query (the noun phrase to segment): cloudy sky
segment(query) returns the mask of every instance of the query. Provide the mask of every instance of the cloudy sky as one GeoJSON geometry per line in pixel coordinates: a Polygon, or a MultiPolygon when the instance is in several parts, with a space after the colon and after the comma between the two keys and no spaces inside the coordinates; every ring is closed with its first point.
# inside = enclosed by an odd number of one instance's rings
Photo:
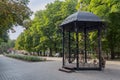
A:
{"type": "MultiPolygon", "coordinates": [[[[54,0],[30,0],[30,1],[29,5],[28,5],[30,9],[34,12],[36,12],[36,11],[45,9],[45,5],[49,3],[56,1],[54,0]]],[[[10,39],[15,39],[19,36],[22,31],[23,33],[23,28],[20,26],[15,27],[13,28],[17,31],[14,33],[9,32],[11,33],[9,33],[10,39]]],[[[33,19],[33,16],[32,17],[33,19]]]]}

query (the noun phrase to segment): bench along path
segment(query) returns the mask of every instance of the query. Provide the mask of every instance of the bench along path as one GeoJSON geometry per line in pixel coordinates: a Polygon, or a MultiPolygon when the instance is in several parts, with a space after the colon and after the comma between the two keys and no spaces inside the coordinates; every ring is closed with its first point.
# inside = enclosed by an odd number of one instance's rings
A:
{"type": "Polygon", "coordinates": [[[114,63],[107,62],[110,64],[107,64],[106,69],[103,71],[81,71],[70,73],[68,73],[62,72],[58,70],[61,66],[62,65],[61,61],[55,61],[39,62],[26,62],[10,58],[4,57],[5,56],[0,56],[0,80],[120,80],[120,62],[115,63],[113,62],[114,63]]]}

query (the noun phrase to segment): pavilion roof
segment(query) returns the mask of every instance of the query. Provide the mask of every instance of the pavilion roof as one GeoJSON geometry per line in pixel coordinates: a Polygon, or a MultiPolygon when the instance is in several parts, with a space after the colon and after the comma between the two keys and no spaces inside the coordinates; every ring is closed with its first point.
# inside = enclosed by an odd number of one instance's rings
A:
{"type": "Polygon", "coordinates": [[[69,30],[68,29],[73,31],[75,27],[74,24],[75,26],[75,22],[78,29],[79,27],[79,31],[81,31],[85,28],[87,28],[89,31],[89,29],[92,30],[96,29],[98,27],[102,27],[103,25],[103,20],[99,18],[99,17],[94,14],[90,12],[80,11],[77,12],[69,16],[64,20],[60,26],[63,27],[65,27],[65,30],[69,30]]]}

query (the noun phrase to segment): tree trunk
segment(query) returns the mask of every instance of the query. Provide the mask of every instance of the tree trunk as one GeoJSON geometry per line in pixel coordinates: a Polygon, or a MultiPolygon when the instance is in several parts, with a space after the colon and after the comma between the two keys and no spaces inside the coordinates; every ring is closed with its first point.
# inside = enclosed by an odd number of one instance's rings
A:
{"type": "Polygon", "coordinates": [[[42,56],[42,51],[40,51],[40,56],[42,56]]]}
{"type": "Polygon", "coordinates": [[[111,50],[111,59],[115,59],[114,48],[112,46],[110,50],[111,50]]]}
{"type": "Polygon", "coordinates": [[[55,49],[55,53],[57,53],[57,51],[56,42],[54,45],[55,49]]]}
{"type": "Polygon", "coordinates": [[[62,52],[60,52],[60,57],[63,57],[62,52]]]}
{"type": "Polygon", "coordinates": [[[49,56],[52,57],[52,48],[49,48],[50,50],[49,56]]]}
{"type": "Polygon", "coordinates": [[[37,51],[37,55],[40,56],[39,53],[39,51],[37,51]]]}
{"type": "Polygon", "coordinates": [[[109,56],[108,52],[106,52],[107,56],[107,60],[110,59],[109,56]]]}
{"type": "Polygon", "coordinates": [[[45,49],[43,52],[43,56],[45,56],[45,49]]]}

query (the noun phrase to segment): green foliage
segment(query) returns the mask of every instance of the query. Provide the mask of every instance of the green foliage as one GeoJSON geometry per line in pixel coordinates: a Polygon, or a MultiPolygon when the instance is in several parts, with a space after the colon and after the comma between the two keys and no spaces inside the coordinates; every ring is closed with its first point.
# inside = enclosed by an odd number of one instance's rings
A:
{"type": "Polygon", "coordinates": [[[7,54],[7,50],[11,48],[14,48],[15,44],[15,40],[12,40],[8,39],[7,42],[1,42],[0,47],[0,53],[2,53],[6,52],[7,54]]]}
{"type": "Polygon", "coordinates": [[[30,56],[26,55],[28,56],[24,55],[12,54],[5,54],[5,56],[13,58],[22,60],[26,61],[35,62],[42,61],[46,61],[46,59],[45,58],[41,58],[36,56],[30,56]]]}
{"type": "MultiPolygon", "coordinates": [[[[103,50],[107,52],[108,51],[110,50],[112,54],[111,56],[113,56],[114,52],[116,51],[120,52],[119,50],[120,44],[120,23],[120,0],[78,0],[69,0],[61,1],[57,0],[53,3],[51,3],[46,5],[46,9],[44,10],[37,11],[35,14],[35,18],[31,21],[25,24],[26,27],[27,25],[27,28],[18,38],[16,42],[16,48],[19,49],[24,49],[30,52],[36,52],[48,50],[49,49],[51,53],[52,51],[52,50],[56,52],[60,52],[61,46],[61,36],[59,24],[68,16],[78,10],[84,11],[88,11],[93,13],[97,15],[107,23],[106,27],[107,31],[107,32],[106,36],[103,36],[105,34],[103,30],[102,34],[102,44],[103,50]],[[76,9],[77,7],[77,10],[76,9]]],[[[91,32],[88,39],[90,48],[93,48],[97,46],[99,44],[95,43],[97,42],[97,32],[91,32]]],[[[72,38],[75,39],[75,35],[73,35],[72,38]]],[[[83,42],[81,41],[80,45],[83,45],[83,42]]],[[[83,48],[83,46],[80,46],[80,48],[83,48]]],[[[81,38],[78,40],[82,40],[82,37],[81,38]]],[[[78,34],[82,36],[83,34],[78,34]]],[[[72,46],[73,48],[75,47],[73,46],[72,46]]]]}
{"type": "Polygon", "coordinates": [[[20,50],[24,49],[24,39],[23,41],[24,37],[23,33],[21,33],[19,37],[17,39],[15,43],[15,49],[20,49],[20,50]]]}
{"type": "Polygon", "coordinates": [[[7,30],[12,29],[13,26],[18,25],[23,25],[23,21],[26,19],[28,19],[31,14],[31,10],[27,7],[27,5],[29,1],[27,0],[0,0],[0,34],[2,34],[6,32],[7,30]]]}
{"type": "Polygon", "coordinates": [[[9,38],[7,32],[3,32],[5,33],[0,34],[0,44],[3,42],[7,42],[9,38]]]}
{"type": "Polygon", "coordinates": [[[35,18],[33,19],[32,24],[29,28],[30,29],[25,30],[24,33],[19,36],[16,42],[16,48],[19,49],[24,49],[30,52],[35,52],[44,51],[49,49],[51,54],[52,52],[52,50],[56,52],[60,52],[61,46],[61,37],[60,28],[59,26],[64,19],[69,15],[75,12],[76,10],[77,0],[69,0],[61,1],[57,0],[53,3],[51,3],[46,5],[46,9],[44,10],[37,11],[35,14],[35,18]]]}
{"type": "MultiPolygon", "coordinates": [[[[80,1],[78,4],[79,7],[80,5],[80,2],[83,2],[82,3],[81,5],[83,6],[81,10],[89,11],[99,16],[104,20],[107,22],[106,28],[107,30],[106,38],[102,39],[102,43],[104,51],[106,48],[106,50],[110,50],[111,52],[111,56],[113,59],[115,55],[114,55],[116,48],[119,48],[120,46],[120,41],[119,43],[120,39],[120,33],[119,35],[120,31],[120,22],[119,24],[120,20],[120,0],[80,0],[80,1]],[[84,6],[85,5],[87,6],[84,6]]],[[[78,9],[80,8],[78,7],[77,7],[78,9]]],[[[119,50],[118,52],[120,52],[119,50]]]]}

